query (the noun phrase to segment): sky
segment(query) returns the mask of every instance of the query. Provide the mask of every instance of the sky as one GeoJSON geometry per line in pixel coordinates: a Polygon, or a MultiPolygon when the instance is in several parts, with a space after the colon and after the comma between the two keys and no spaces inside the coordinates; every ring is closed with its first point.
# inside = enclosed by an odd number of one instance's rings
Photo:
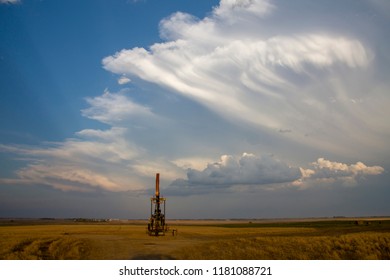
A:
{"type": "Polygon", "coordinates": [[[390,216],[390,145],[390,80],[390,4],[387,0],[297,1],[279,0],[223,0],[219,1],[147,0],[0,0],[0,217],[105,218],[144,219],[149,217],[150,197],[154,193],[155,174],[160,173],[160,190],[167,199],[167,219],[283,218],[349,216],[390,216]]]}

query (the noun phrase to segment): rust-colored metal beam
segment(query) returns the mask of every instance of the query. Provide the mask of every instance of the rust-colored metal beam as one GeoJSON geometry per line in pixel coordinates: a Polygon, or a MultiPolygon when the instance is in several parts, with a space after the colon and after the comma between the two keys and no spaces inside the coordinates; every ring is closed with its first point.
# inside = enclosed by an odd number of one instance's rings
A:
{"type": "Polygon", "coordinates": [[[159,197],[159,173],[156,173],[156,193],[155,191],[156,198],[159,197]]]}

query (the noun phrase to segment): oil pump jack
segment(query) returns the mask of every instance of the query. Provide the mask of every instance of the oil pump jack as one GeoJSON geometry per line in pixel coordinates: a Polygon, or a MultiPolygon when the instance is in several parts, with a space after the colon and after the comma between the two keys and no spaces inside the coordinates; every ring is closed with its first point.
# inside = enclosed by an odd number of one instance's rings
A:
{"type": "Polygon", "coordinates": [[[166,223],[165,222],[165,207],[166,199],[162,197],[160,197],[159,182],[159,173],[156,173],[156,185],[155,196],[151,197],[151,214],[148,225],[148,234],[152,236],[156,236],[163,235],[168,231],[168,227],[166,223]]]}

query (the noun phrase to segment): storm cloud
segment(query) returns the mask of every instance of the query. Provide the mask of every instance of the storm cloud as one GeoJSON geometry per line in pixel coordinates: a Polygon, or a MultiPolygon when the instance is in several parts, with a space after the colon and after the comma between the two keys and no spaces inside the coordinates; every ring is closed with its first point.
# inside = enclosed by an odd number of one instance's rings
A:
{"type": "Polygon", "coordinates": [[[245,153],[239,157],[235,157],[231,155],[223,155],[219,161],[214,163],[208,164],[204,170],[200,171],[193,169],[189,169],[187,172],[188,184],[193,185],[257,185],[279,183],[291,182],[300,178],[301,174],[299,168],[290,167],[288,165],[269,156],[264,156],[258,157],[253,154],[245,153]]]}
{"type": "Polygon", "coordinates": [[[368,166],[361,162],[349,165],[345,163],[334,162],[321,158],[314,162],[308,165],[312,168],[306,168],[295,166],[291,166],[284,162],[267,155],[259,156],[253,154],[245,153],[238,157],[230,155],[222,155],[219,161],[207,164],[207,167],[202,170],[198,170],[190,168],[187,171],[187,179],[177,179],[170,185],[179,191],[188,190],[188,194],[192,194],[196,193],[196,188],[203,192],[206,190],[213,191],[213,189],[230,188],[236,186],[235,191],[244,186],[260,187],[267,184],[267,189],[277,189],[281,186],[289,188],[293,188],[297,187],[302,188],[339,185],[340,186],[355,186],[360,181],[372,176],[380,175],[385,171],[383,167],[379,166],[368,166]]]}
{"type": "MultiPolygon", "coordinates": [[[[280,138],[329,152],[350,156],[358,151],[367,150],[377,153],[387,145],[384,137],[389,132],[383,120],[389,117],[384,110],[372,111],[376,108],[382,108],[386,98],[382,89],[372,74],[372,67],[375,63],[374,46],[358,36],[348,31],[348,26],[341,26],[337,29],[324,23],[326,15],[312,28],[303,30],[295,21],[302,22],[301,18],[293,16],[294,24],[282,19],[281,15],[289,7],[282,1],[259,1],[221,1],[207,17],[201,19],[182,12],[174,13],[160,22],[160,33],[164,41],[145,48],[124,49],[102,60],[104,68],[114,73],[135,77],[171,90],[202,105],[226,119],[246,126],[253,125],[271,137],[280,138]],[[293,133],[275,135],[275,131],[289,131],[293,133]],[[367,87],[372,82],[379,85],[374,88],[367,87]]],[[[311,13],[321,12],[319,4],[311,13]]],[[[329,22],[333,18],[329,12],[329,22]]],[[[336,8],[329,4],[327,8],[336,8]]]]}

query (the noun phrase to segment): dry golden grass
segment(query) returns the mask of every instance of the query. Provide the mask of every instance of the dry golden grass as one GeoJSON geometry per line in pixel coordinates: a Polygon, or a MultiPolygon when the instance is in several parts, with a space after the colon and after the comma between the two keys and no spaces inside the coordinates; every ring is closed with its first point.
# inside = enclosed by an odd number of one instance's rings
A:
{"type": "Polygon", "coordinates": [[[356,225],[349,221],[339,223],[328,223],[318,222],[304,223],[244,224],[202,224],[198,221],[195,225],[183,224],[174,226],[178,231],[178,236],[173,236],[169,233],[163,237],[151,237],[146,234],[146,224],[121,224],[101,223],[93,224],[68,222],[63,224],[57,223],[33,224],[0,224],[0,259],[132,259],[390,259],[390,222],[386,221],[380,224],[356,225]]]}
{"type": "Polygon", "coordinates": [[[339,237],[319,237],[315,236],[301,237],[268,237],[238,238],[213,242],[192,247],[181,251],[176,254],[180,259],[267,259],[287,260],[291,259],[298,260],[310,260],[327,259],[331,260],[346,259],[359,259],[363,260],[374,259],[390,259],[390,234],[363,233],[361,234],[350,234],[339,237]]]}

